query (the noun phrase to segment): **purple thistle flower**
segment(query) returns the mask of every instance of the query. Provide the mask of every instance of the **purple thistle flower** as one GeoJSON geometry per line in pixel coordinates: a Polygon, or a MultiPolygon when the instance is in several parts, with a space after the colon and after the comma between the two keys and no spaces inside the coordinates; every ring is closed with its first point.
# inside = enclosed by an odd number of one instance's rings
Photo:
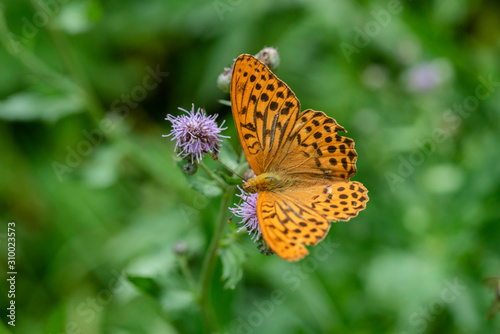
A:
{"type": "Polygon", "coordinates": [[[227,136],[219,135],[221,131],[227,129],[222,127],[225,121],[219,126],[215,121],[218,115],[206,116],[205,111],[199,108],[195,114],[195,108],[193,103],[191,112],[181,108],[177,108],[187,113],[188,115],[173,116],[169,114],[165,119],[172,123],[172,131],[167,135],[162,135],[162,137],[172,136],[172,140],[176,140],[175,150],[183,159],[188,158],[193,163],[195,159],[199,163],[203,157],[203,153],[211,151],[218,152],[222,138],[230,138],[227,136]]]}
{"type": "Polygon", "coordinates": [[[258,240],[261,235],[261,232],[257,215],[257,211],[256,207],[257,203],[258,193],[248,193],[238,186],[241,193],[236,195],[242,199],[241,204],[233,204],[236,206],[228,209],[236,216],[242,218],[241,222],[237,224],[245,224],[237,230],[238,232],[245,228],[248,230],[248,234],[252,235],[251,239],[254,241],[258,240]]]}

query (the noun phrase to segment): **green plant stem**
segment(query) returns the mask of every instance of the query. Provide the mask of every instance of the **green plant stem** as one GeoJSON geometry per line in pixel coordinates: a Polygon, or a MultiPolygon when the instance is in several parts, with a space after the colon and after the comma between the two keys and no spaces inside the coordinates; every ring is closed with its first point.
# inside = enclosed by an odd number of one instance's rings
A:
{"type": "Polygon", "coordinates": [[[210,332],[214,332],[216,330],[216,326],[212,308],[210,304],[210,298],[209,294],[216,262],[217,252],[219,247],[219,243],[224,227],[227,223],[227,211],[234,193],[234,187],[226,187],[223,193],[221,200],[218,218],[216,222],[215,228],[209,248],[203,263],[200,279],[201,288],[200,293],[200,306],[201,306],[207,328],[210,332]]]}
{"type": "MultiPolygon", "coordinates": [[[[71,54],[67,39],[58,29],[54,27],[50,19],[47,24],[46,28],[58,52],[57,53],[70,76],[78,85],[81,89],[83,97],[87,103],[87,108],[91,117],[96,124],[103,118],[105,112],[92,87],[89,80],[80,66],[71,54]]],[[[31,3],[35,10],[39,11],[43,10],[37,1],[31,0],[31,3]]]]}
{"type": "Polygon", "coordinates": [[[49,25],[48,31],[58,51],[58,53],[70,76],[81,88],[83,92],[83,98],[86,100],[89,113],[93,120],[97,125],[102,118],[103,118],[106,112],[99,101],[88,79],[72,56],[71,57],[70,52],[65,36],[55,29],[52,29],[49,25]]]}
{"type": "Polygon", "coordinates": [[[3,10],[0,6],[0,41],[7,51],[10,54],[21,62],[25,66],[34,73],[38,75],[40,79],[53,86],[62,87],[66,87],[70,86],[79,89],[77,84],[52,69],[44,63],[29,50],[28,51],[19,40],[13,39],[13,35],[8,28],[6,24],[3,10]]]}
{"type": "Polygon", "coordinates": [[[198,302],[201,300],[195,281],[189,269],[187,264],[187,260],[185,255],[179,255],[178,259],[182,275],[183,275],[186,280],[189,287],[198,302]]]}
{"type": "Polygon", "coordinates": [[[209,169],[203,162],[200,162],[199,165],[205,172],[206,173],[220,185],[223,189],[226,189],[228,186],[225,181],[216,174],[209,169]]]}

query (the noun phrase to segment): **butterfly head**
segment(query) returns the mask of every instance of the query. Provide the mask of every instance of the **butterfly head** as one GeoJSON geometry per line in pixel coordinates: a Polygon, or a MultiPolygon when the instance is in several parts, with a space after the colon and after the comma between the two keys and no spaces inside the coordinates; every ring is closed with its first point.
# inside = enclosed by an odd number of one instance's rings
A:
{"type": "Polygon", "coordinates": [[[264,173],[257,176],[246,181],[243,185],[244,190],[250,193],[256,193],[262,191],[270,191],[277,188],[281,187],[283,184],[283,179],[280,175],[273,173],[264,173]]]}

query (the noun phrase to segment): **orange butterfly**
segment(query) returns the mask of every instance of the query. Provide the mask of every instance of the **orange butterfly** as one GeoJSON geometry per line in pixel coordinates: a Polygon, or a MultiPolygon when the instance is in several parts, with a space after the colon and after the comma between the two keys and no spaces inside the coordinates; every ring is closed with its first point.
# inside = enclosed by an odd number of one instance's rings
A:
{"type": "Polygon", "coordinates": [[[280,80],[261,62],[251,55],[243,54],[237,58],[234,65],[230,89],[232,110],[240,141],[250,166],[257,176],[243,183],[243,188],[250,193],[258,193],[257,206],[257,215],[263,238],[272,250],[285,260],[296,261],[305,257],[309,253],[305,245],[316,245],[325,237],[330,227],[330,221],[348,220],[364,209],[368,200],[367,190],[361,183],[349,180],[356,172],[355,164],[357,156],[352,139],[338,135],[339,131],[346,131],[334,119],[327,116],[322,112],[308,109],[300,113],[300,103],[290,88],[280,80]]]}

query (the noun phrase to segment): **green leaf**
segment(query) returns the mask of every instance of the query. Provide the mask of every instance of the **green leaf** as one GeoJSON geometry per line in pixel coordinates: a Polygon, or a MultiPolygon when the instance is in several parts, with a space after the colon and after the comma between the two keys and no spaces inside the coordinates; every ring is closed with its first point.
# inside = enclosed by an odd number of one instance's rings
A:
{"type": "Polygon", "coordinates": [[[9,121],[25,121],[42,120],[50,122],[54,122],[60,118],[70,114],[82,112],[84,109],[84,102],[78,94],[59,94],[45,95],[40,93],[28,92],[21,92],[10,96],[6,99],[0,102],[0,118],[9,121]]]}
{"type": "Polygon", "coordinates": [[[143,277],[130,275],[126,275],[127,279],[137,288],[143,292],[157,299],[160,293],[161,289],[158,283],[154,279],[147,277],[143,277]]]}
{"type": "Polygon", "coordinates": [[[243,270],[242,265],[246,258],[246,254],[244,250],[239,245],[235,243],[231,243],[225,247],[219,249],[219,254],[221,258],[223,268],[222,279],[225,280],[224,289],[234,289],[236,285],[241,279],[243,275],[243,270]]]}
{"type": "Polygon", "coordinates": [[[87,163],[78,171],[84,181],[89,187],[98,188],[105,188],[110,186],[116,182],[119,176],[119,170],[122,157],[119,151],[114,149],[111,145],[102,144],[96,148],[94,153],[89,157],[87,163]]]}
{"type": "MultiPolygon", "coordinates": [[[[89,2],[73,2],[67,4],[62,8],[61,12],[57,18],[57,23],[60,28],[69,34],[73,35],[83,33],[87,31],[92,28],[92,23],[90,19],[89,10],[89,2]]],[[[94,14],[95,16],[95,10],[93,10],[94,14]]]]}
{"type": "Polygon", "coordinates": [[[195,190],[208,197],[216,197],[222,195],[222,190],[217,182],[213,180],[199,176],[191,177],[193,176],[187,176],[188,180],[191,187],[195,190]]]}
{"type": "Polygon", "coordinates": [[[239,157],[238,155],[234,150],[230,142],[228,141],[223,141],[219,151],[219,160],[227,166],[233,170],[237,169],[239,167],[239,163],[238,161],[239,157]]]}
{"type": "Polygon", "coordinates": [[[231,107],[231,101],[222,99],[219,99],[218,101],[220,104],[225,105],[231,107]]]}
{"type": "MultiPolygon", "coordinates": [[[[193,175],[188,175],[184,174],[191,188],[208,197],[216,197],[221,195],[222,190],[217,182],[200,175],[200,168],[197,173],[193,175]]],[[[176,162],[179,168],[183,169],[183,167],[186,162],[185,160],[177,160],[176,162]]]]}
{"type": "Polygon", "coordinates": [[[222,145],[220,149],[219,155],[219,159],[221,163],[225,164],[230,170],[222,166],[217,170],[217,174],[227,183],[230,185],[241,185],[242,181],[240,177],[235,177],[232,171],[237,172],[240,168],[239,156],[233,149],[230,143],[226,141],[222,145]]]}
{"type": "Polygon", "coordinates": [[[97,0],[92,0],[88,2],[87,12],[87,16],[90,22],[96,22],[98,21],[102,18],[102,14],[103,10],[101,2],[97,0]]]}

